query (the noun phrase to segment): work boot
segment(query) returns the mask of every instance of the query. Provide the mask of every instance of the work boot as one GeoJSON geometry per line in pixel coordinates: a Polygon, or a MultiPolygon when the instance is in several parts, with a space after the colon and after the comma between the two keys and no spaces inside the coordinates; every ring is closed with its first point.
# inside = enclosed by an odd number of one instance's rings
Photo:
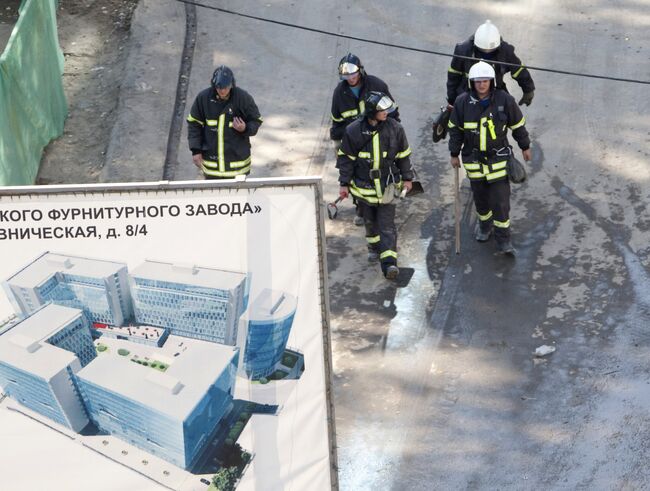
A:
{"type": "Polygon", "coordinates": [[[390,265],[386,268],[385,277],[385,278],[389,280],[393,280],[397,278],[399,274],[399,268],[395,265],[390,265]]]}
{"type": "Polygon", "coordinates": [[[508,255],[513,256],[515,256],[516,252],[516,251],[509,239],[501,242],[497,242],[497,249],[499,253],[508,255]]]}
{"type": "Polygon", "coordinates": [[[368,262],[373,263],[371,262],[376,262],[378,261],[380,256],[379,252],[373,251],[369,251],[367,257],[368,262]]]}
{"type": "Polygon", "coordinates": [[[491,221],[480,221],[476,223],[475,232],[475,240],[479,242],[487,242],[491,235],[493,230],[493,226],[491,221]]]}
{"type": "Polygon", "coordinates": [[[365,225],[365,220],[363,217],[359,216],[355,216],[353,220],[354,225],[357,226],[361,226],[365,225]]]}

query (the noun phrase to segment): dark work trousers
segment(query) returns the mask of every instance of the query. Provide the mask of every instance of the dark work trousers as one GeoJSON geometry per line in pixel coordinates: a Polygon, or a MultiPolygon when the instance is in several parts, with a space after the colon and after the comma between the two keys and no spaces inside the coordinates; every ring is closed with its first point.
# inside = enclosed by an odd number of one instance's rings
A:
{"type": "Polygon", "coordinates": [[[397,264],[397,233],[395,223],[395,205],[389,204],[370,205],[362,200],[358,200],[358,205],[363,214],[365,220],[366,238],[368,245],[368,250],[380,253],[380,258],[382,270],[385,274],[387,266],[397,264]]]}
{"type": "Polygon", "coordinates": [[[353,196],[353,203],[355,206],[355,215],[361,217],[363,217],[363,213],[362,209],[359,205],[358,201],[353,196]]]}
{"type": "Polygon", "coordinates": [[[504,179],[489,183],[484,179],[470,181],[477,213],[483,229],[483,224],[490,222],[494,225],[494,235],[497,242],[501,243],[510,240],[510,222],[509,218],[510,208],[510,184],[508,179],[504,179]]]}

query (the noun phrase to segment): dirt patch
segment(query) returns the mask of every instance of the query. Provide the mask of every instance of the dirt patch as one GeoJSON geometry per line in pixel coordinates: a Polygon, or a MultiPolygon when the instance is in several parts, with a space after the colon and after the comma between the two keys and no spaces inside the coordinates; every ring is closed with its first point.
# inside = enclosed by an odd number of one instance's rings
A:
{"type": "Polygon", "coordinates": [[[14,25],[18,18],[18,9],[21,3],[21,0],[4,0],[0,6],[0,55],[4,50],[7,42],[11,34],[14,25]]]}
{"type": "Polygon", "coordinates": [[[63,135],[46,146],[37,179],[37,184],[69,183],[91,183],[99,181],[100,172],[104,164],[106,151],[116,114],[116,109],[127,58],[126,54],[132,16],[139,0],[61,0],[57,12],[59,40],[65,57],[63,80],[69,111],[63,135]]]}

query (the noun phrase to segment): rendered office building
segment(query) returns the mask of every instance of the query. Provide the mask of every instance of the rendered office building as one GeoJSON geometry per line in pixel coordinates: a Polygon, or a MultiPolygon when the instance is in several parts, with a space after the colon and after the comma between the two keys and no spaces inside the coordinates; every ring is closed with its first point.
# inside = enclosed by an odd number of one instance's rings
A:
{"type": "Polygon", "coordinates": [[[274,372],[277,365],[281,360],[286,347],[297,306],[297,299],[291,294],[265,289],[260,294],[252,303],[241,324],[240,343],[245,345],[242,365],[247,377],[256,380],[262,377],[266,377],[274,372]]]}
{"type": "Polygon", "coordinates": [[[249,280],[246,274],[193,266],[181,266],[168,263],[146,261],[130,273],[130,290],[132,294],[135,318],[138,323],[168,328],[172,334],[231,345],[236,343],[239,318],[246,308],[249,280]]]}
{"type": "MultiPolygon", "coordinates": [[[[232,408],[233,392],[239,353],[237,348],[201,341],[170,336],[165,344],[179,344],[179,340],[186,349],[179,352],[179,356],[173,357],[164,373],[152,367],[134,363],[126,357],[101,355],[77,374],[81,392],[91,420],[101,429],[121,439],[180,467],[190,469],[196,462],[222,418],[232,408]]],[[[160,356],[154,351],[149,356],[160,356]]]]}
{"type": "Polygon", "coordinates": [[[75,431],[83,429],[89,422],[76,384],[75,373],[82,369],[82,365],[88,365],[96,355],[90,332],[88,321],[81,310],[56,305],[48,304],[19,322],[0,336],[0,386],[3,392],[26,407],[45,416],[50,419],[75,431]]]}
{"type": "Polygon", "coordinates": [[[27,315],[48,302],[83,310],[91,321],[113,325],[121,325],[132,316],[132,311],[128,287],[127,266],[122,263],[63,255],[46,252],[4,282],[3,286],[17,313],[27,315]]]}

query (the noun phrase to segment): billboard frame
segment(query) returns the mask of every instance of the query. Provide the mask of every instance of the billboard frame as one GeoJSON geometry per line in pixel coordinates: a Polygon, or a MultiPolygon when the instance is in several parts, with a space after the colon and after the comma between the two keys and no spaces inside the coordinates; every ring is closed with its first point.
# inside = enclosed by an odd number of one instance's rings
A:
{"type": "Polygon", "coordinates": [[[331,489],[335,491],[339,490],[338,475],[338,462],[336,438],[335,415],[332,380],[333,376],[328,275],[322,182],[322,178],[318,176],[308,176],[304,177],[276,178],[258,178],[226,180],[182,181],[167,181],[124,183],[77,184],[61,184],[53,185],[0,187],[0,197],[55,195],[67,194],[80,195],[103,193],[104,194],[120,194],[134,192],[159,191],[176,191],[216,189],[254,189],[274,187],[313,187],[315,192],[314,208],[316,215],[318,251],[319,259],[321,316],[322,320],[321,332],[324,351],[324,372],[326,400],[328,444],[330,457],[330,473],[331,489]]]}

